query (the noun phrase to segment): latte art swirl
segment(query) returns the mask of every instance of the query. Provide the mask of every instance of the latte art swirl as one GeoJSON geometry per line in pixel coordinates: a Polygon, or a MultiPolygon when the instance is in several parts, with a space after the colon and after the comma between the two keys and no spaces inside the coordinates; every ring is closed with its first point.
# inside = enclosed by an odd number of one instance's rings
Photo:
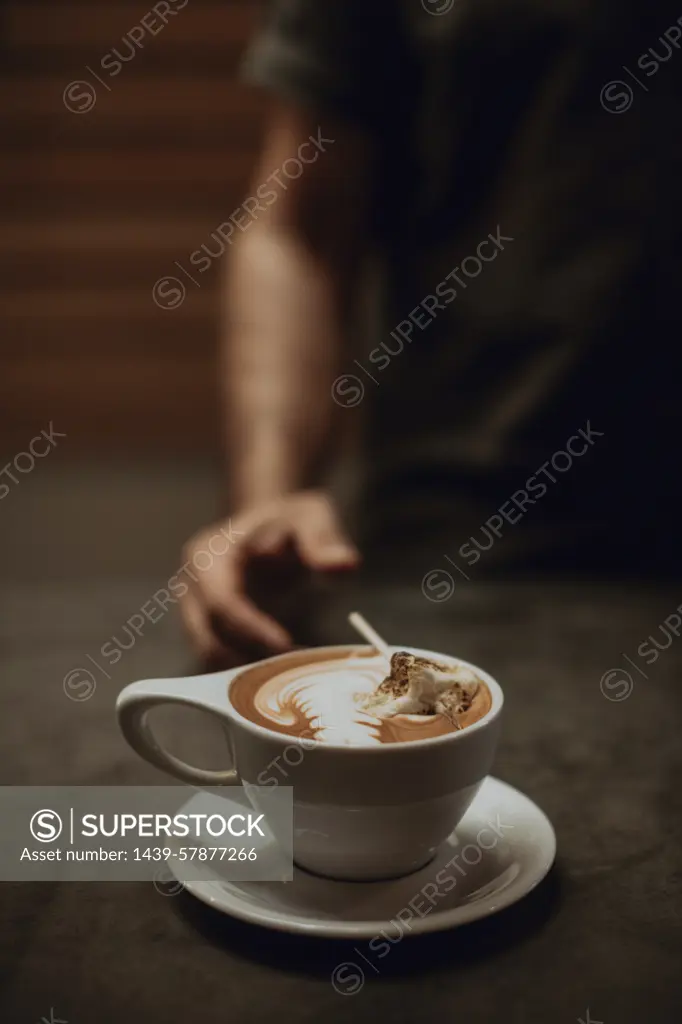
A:
{"type": "Polygon", "coordinates": [[[271,663],[262,663],[246,670],[234,682],[230,691],[230,701],[242,716],[265,728],[298,738],[335,745],[370,746],[438,737],[466,727],[481,718],[491,708],[491,696],[484,683],[480,683],[474,702],[456,724],[445,714],[399,714],[386,718],[366,709],[369,699],[387,677],[387,660],[381,655],[356,653],[334,657],[310,650],[286,655],[279,659],[279,670],[271,663]]]}
{"type": "Polygon", "coordinates": [[[301,721],[305,719],[310,738],[335,744],[380,743],[378,732],[381,723],[360,709],[360,703],[376,690],[387,672],[384,658],[359,657],[340,660],[319,661],[309,666],[289,669],[274,676],[259,688],[254,697],[254,709],[271,725],[277,725],[298,735],[301,721]]]}

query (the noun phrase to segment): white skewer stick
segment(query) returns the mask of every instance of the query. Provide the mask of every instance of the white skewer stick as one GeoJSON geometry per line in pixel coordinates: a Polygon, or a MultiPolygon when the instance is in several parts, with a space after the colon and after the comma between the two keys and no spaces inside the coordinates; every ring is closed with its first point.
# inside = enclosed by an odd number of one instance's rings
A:
{"type": "Polygon", "coordinates": [[[360,613],[356,612],[352,612],[348,617],[348,621],[357,631],[365,639],[382,654],[390,667],[391,656],[391,652],[389,647],[381,637],[360,613]]]}

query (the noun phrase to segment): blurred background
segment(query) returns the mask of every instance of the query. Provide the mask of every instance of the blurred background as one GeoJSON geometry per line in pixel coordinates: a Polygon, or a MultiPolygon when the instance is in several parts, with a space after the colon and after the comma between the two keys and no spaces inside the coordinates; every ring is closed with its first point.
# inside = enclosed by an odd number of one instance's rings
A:
{"type": "MultiPolygon", "coordinates": [[[[216,364],[219,290],[225,260],[216,257],[205,273],[192,273],[191,254],[207,243],[240,203],[257,156],[268,99],[237,76],[245,49],[261,21],[265,4],[249,0],[0,0],[0,468],[21,457],[13,480],[0,475],[0,542],[6,579],[128,578],[172,570],[185,539],[220,510],[223,482],[216,364]],[[46,458],[22,454],[43,429],[60,435],[46,458]]],[[[547,63],[560,82],[574,71],[547,47],[543,34],[525,39],[523,11],[545,10],[563,25],[569,57],[575,19],[585,28],[586,91],[558,108],[566,120],[551,126],[563,145],[530,146],[554,191],[543,193],[532,176],[509,202],[513,213],[538,205],[535,247],[515,243],[514,258],[495,270],[508,279],[480,293],[480,321],[487,324],[515,289],[517,265],[539,291],[527,304],[535,312],[553,285],[546,329],[558,335],[564,314],[571,327],[581,280],[599,290],[599,272],[635,251],[639,275],[626,276],[596,311],[631,326],[632,344],[614,347],[618,360],[580,378],[585,416],[604,423],[617,405],[608,443],[619,446],[618,497],[599,465],[571,483],[596,506],[595,485],[602,479],[606,510],[651,503],[643,488],[630,486],[631,474],[672,481],[654,512],[668,515],[675,536],[676,475],[667,471],[677,445],[679,308],[670,302],[679,265],[679,198],[653,203],[651,182],[665,181],[672,197],[682,157],[673,125],[682,63],[671,43],[667,58],[659,36],[678,11],[668,2],[660,12],[632,3],[615,19],[606,3],[511,4],[507,17],[518,22],[516,36],[492,49],[478,79],[462,69],[472,109],[463,104],[464,120],[505,127],[499,97],[522,92],[547,63]],[[622,87],[596,101],[606,78],[656,40],[667,66],[631,111],[622,87]],[[592,203],[613,226],[612,249],[594,249],[594,266],[574,250],[577,213],[592,227],[592,203]],[[676,353],[667,360],[675,373],[638,351],[654,309],[659,320],[653,344],[676,353]],[[649,444],[640,440],[649,405],[670,425],[649,444]],[[596,159],[588,140],[609,137],[614,151],[596,159]],[[585,188],[580,210],[553,197],[573,196],[574,181],[585,188]],[[621,393],[623,368],[639,384],[637,397],[621,393]],[[624,222],[619,205],[642,216],[624,222]],[[578,113],[585,121],[583,138],[574,126],[578,113]],[[621,441],[627,427],[635,443],[621,441]],[[645,391],[641,369],[651,378],[645,391]]],[[[417,345],[391,369],[395,385],[427,370],[417,345]]],[[[585,329],[575,346],[600,342],[600,323],[587,305],[574,315],[585,329]]],[[[466,165],[468,188],[480,176],[477,151],[466,165]]],[[[395,494],[380,486],[392,509],[403,501],[407,487],[395,494]]],[[[490,17],[495,5],[482,4],[470,16],[490,17]]],[[[446,527],[447,541],[470,530],[446,527]]],[[[427,375],[421,401],[432,404],[427,375]]],[[[379,402],[394,393],[388,386],[378,391],[379,402]]]]}
{"type": "Polygon", "coordinates": [[[163,21],[150,19],[159,35],[145,31],[139,50],[125,37],[150,9],[149,4],[117,0],[6,0],[2,5],[2,316],[4,321],[0,378],[0,427],[4,444],[19,447],[48,414],[69,436],[69,450],[116,450],[131,443],[154,451],[203,450],[218,443],[214,365],[218,268],[212,268],[176,310],[162,310],[152,300],[153,283],[191,253],[240,204],[260,133],[261,98],[234,80],[240,57],[255,23],[259,5],[247,0],[194,0],[163,21]],[[99,62],[109,53],[110,74],[120,68],[109,80],[99,62]]]}
{"type": "MultiPolygon", "coordinates": [[[[242,201],[262,136],[267,98],[238,78],[243,55],[262,18],[265,4],[250,0],[0,0],[0,116],[3,142],[0,166],[0,465],[15,476],[0,475],[0,540],[5,578],[32,580],[147,577],[172,571],[185,539],[220,511],[224,477],[216,365],[220,283],[225,260],[215,257],[206,273],[193,272],[190,256],[204,244],[221,245],[211,238],[242,201]],[[28,447],[43,430],[57,437],[46,456],[34,457],[28,447]]],[[[644,489],[630,486],[631,473],[676,481],[667,469],[677,444],[678,377],[637,350],[654,308],[661,322],[654,341],[661,353],[679,329],[680,311],[666,306],[680,262],[675,229],[679,210],[660,201],[647,220],[653,181],[675,182],[681,157],[668,116],[675,112],[681,61],[670,43],[670,66],[656,78],[657,95],[645,96],[621,119],[623,90],[596,101],[605,78],[657,37],[676,11],[669,3],[660,14],[627,4],[627,18],[614,21],[605,4],[584,2],[574,12],[585,26],[588,92],[560,108],[566,120],[555,128],[563,147],[538,160],[557,196],[571,196],[574,180],[586,188],[580,213],[591,227],[592,203],[621,230],[622,209],[641,211],[641,223],[630,217],[622,244],[614,234],[612,249],[594,251],[594,267],[572,249],[576,209],[546,197],[531,176],[509,207],[524,212],[529,195],[539,204],[536,249],[515,243],[514,258],[495,268],[508,279],[480,293],[480,321],[493,322],[493,293],[504,310],[504,286],[515,295],[515,267],[520,266],[545,298],[545,279],[557,289],[547,331],[558,335],[565,306],[571,324],[575,304],[570,289],[606,268],[631,244],[640,265],[596,310],[632,326],[630,347],[611,337],[618,358],[600,376],[590,368],[580,379],[585,417],[604,424],[617,405],[608,443],[618,447],[620,492],[614,497],[600,463],[570,482],[596,507],[596,484],[602,477],[606,511],[648,501],[644,489]],[[585,122],[585,139],[609,137],[614,147],[601,161],[570,134],[578,112],[585,122]],[[648,405],[671,425],[652,444],[639,442],[648,405]],[[621,392],[617,374],[625,368],[640,389],[636,402],[621,392]],[[621,441],[626,426],[637,443],[621,441]],[[646,392],[640,368],[651,378],[646,392]]],[[[508,94],[509,67],[519,89],[545,66],[524,63],[525,23],[521,20],[504,65],[482,70],[465,121],[482,98],[491,126],[505,125],[498,97],[508,94]]],[[[415,347],[392,368],[393,385],[378,390],[380,402],[416,372],[425,373],[426,356],[415,347]]],[[[571,76],[540,35],[528,41],[559,79],[571,76]]],[[[601,341],[599,322],[586,305],[575,346],[601,341]]],[[[671,518],[673,482],[654,513],[671,518]]],[[[404,501],[406,486],[396,495],[380,483],[392,509],[404,501]]],[[[565,0],[551,0],[548,19],[564,17],[565,0]]],[[[472,180],[479,174],[476,152],[466,166],[472,180]]],[[[528,0],[510,13],[535,10],[535,0],[528,0]]],[[[575,26],[566,18],[568,56],[575,26]]],[[[468,535],[448,525],[444,538],[468,535]]],[[[431,404],[427,375],[421,400],[431,404]]]]}
{"type": "Polygon", "coordinates": [[[66,435],[30,473],[20,474],[0,507],[4,573],[44,577],[100,572],[131,573],[141,558],[154,569],[167,565],[191,531],[215,513],[220,436],[215,365],[220,259],[194,284],[173,266],[176,260],[189,269],[188,258],[241,202],[261,133],[263,98],[237,80],[237,67],[258,20],[260,5],[244,0],[182,0],[156,5],[129,0],[4,0],[0,5],[0,115],[3,144],[0,162],[0,446],[3,467],[49,424],[66,435]],[[155,281],[177,274],[188,290],[176,308],[161,308],[152,298],[155,281]],[[115,523],[118,544],[106,544],[115,523]]]}

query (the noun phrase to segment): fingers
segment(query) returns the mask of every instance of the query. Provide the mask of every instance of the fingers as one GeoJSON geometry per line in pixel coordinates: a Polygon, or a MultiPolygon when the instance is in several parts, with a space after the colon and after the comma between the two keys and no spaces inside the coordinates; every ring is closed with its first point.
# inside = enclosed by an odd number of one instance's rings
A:
{"type": "Polygon", "coordinates": [[[313,502],[309,502],[305,509],[293,522],[295,541],[301,560],[311,568],[319,570],[342,570],[355,568],[360,560],[359,552],[347,536],[331,504],[321,496],[313,502]]]}
{"type": "Polygon", "coordinates": [[[220,617],[228,629],[248,642],[262,644],[274,652],[289,650],[293,644],[290,634],[272,617],[259,609],[244,591],[243,564],[239,558],[226,559],[223,568],[222,578],[211,580],[206,591],[207,600],[212,611],[220,617]]]}
{"type": "Polygon", "coordinates": [[[181,600],[181,613],[186,630],[203,670],[212,672],[234,667],[268,656],[272,652],[261,645],[247,644],[241,642],[238,636],[231,637],[204,605],[198,595],[190,592],[181,600]]]}
{"type": "MultiPolygon", "coordinates": [[[[230,639],[263,646],[272,652],[288,650],[292,645],[292,639],[286,630],[270,616],[260,610],[244,591],[244,564],[250,553],[244,544],[232,548],[223,556],[215,560],[212,566],[198,577],[192,591],[202,607],[205,627],[215,636],[217,627],[230,639]]],[[[196,612],[190,611],[190,615],[196,616],[196,612]]]]}
{"type": "Polygon", "coordinates": [[[181,616],[194,648],[199,658],[206,663],[220,662],[226,657],[227,652],[210,626],[210,621],[206,610],[195,593],[190,590],[182,599],[180,603],[181,616]]]}
{"type": "MultiPolygon", "coordinates": [[[[238,517],[240,542],[230,545],[225,553],[213,559],[209,567],[194,577],[191,589],[182,601],[182,615],[195,647],[203,660],[220,663],[236,651],[252,650],[258,658],[290,650],[293,646],[292,637],[275,618],[260,609],[246,592],[246,571],[261,565],[267,572],[268,597],[278,581],[281,586],[281,568],[290,562],[296,566],[298,558],[309,569],[323,571],[352,569],[358,565],[360,558],[358,551],[346,535],[331,503],[320,492],[306,492],[238,517]]],[[[195,550],[202,548],[205,530],[188,544],[185,552],[188,562],[195,550]]],[[[252,572],[249,577],[249,588],[258,591],[252,572]]]]}

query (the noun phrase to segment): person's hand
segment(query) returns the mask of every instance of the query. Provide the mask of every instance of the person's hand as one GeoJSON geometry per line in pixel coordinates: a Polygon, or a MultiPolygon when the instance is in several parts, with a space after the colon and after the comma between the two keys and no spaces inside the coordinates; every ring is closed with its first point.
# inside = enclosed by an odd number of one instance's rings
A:
{"type": "Polygon", "coordinates": [[[292,637],[274,618],[262,611],[246,593],[246,571],[257,563],[273,566],[293,557],[300,566],[319,571],[341,571],[355,568],[359,562],[359,553],[347,536],[327,495],[319,491],[306,491],[292,494],[270,502],[244,509],[228,519],[201,530],[186,544],[183,552],[188,588],[181,598],[182,616],[196,652],[205,663],[216,666],[234,664],[244,660],[244,652],[262,649],[262,656],[287,650],[292,646],[292,637]]]}

